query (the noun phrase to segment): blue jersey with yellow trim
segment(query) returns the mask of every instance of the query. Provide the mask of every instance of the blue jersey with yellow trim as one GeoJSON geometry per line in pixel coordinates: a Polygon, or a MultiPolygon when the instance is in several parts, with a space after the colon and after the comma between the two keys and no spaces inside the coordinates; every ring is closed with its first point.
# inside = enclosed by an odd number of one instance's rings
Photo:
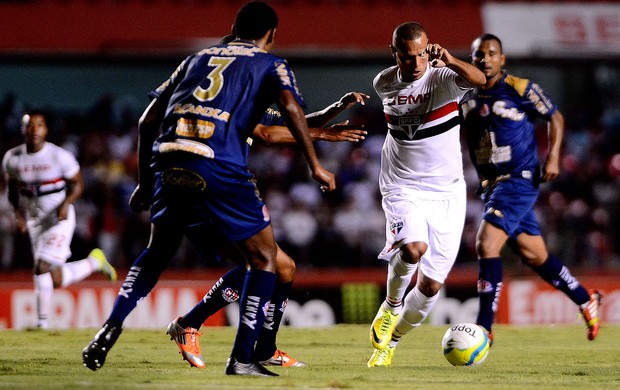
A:
{"type": "Polygon", "coordinates": [[[536,140],[534,132],[536,117],[549,121],[557,107],[545,93],[539,85],[528,80],[504,74],[501,80],[489,89],[479,89],[466,96],[461,105],[468,142],[470,156],[479,175],[485,180],[508,174],[529,179],[536,179],[539,171],[539,161],[536,140]]]}
{"type": "Polygon", "coordinates": [[[275,102],[280,91],[285,90],[291,91],[300,105],[304,106],[303,100],[296,84],[294,74],[285,60],[267,52],[248,42],[236,41],[226,45],[218,45],[207,48],[186,58],[178,67],[168,80],[148,95],[153,98],[164,99],[168,102],[166,114],[162,126],[162,133],[153,146],[154,155],[171,152],[186,152],[228,163],[243,169],[247,167],[247,140],[269,106],[275,102]]]}

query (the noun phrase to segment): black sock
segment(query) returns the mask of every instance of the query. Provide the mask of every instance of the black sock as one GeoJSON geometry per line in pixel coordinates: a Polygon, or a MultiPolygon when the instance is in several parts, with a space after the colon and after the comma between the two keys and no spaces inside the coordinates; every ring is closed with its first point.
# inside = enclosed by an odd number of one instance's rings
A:
{"type": "Polygon", "coordinates": [[[256,345],[256,356],[259,361],[268,359],[272,357],[277,349],[276,342],[277,333],[279,329],[292,287],[292,282],[286,283],[276,283],[271,301],[263,327],[256,345]]]}
{"type": "Polygon", "coordinates": [[[568,269],[561,260],[551,254],[543,264],[537,267],[530,267],[546,281],[552,285],[557,289],[563,292],[575,303],[579,305],[589,302],[590,297],[586,289],[573,277],[568,269]]]}
{"type": "Polygon", "coordinates": [[[199,329],[206,320],[210,316],[231,303],[239,300],[240,293],[246,276],[247,270],[245,266],[238,266],[229,271],[218,280],[207,293],[200,302],[179,320],[179,325],[184,328],[189,327],[199,329]]]}
{"type": "Polygon", "coordinates": [[[231,356],[241,363],[251,363],[254,359],[254,348],[257,340],[262,330],[266,312],[273,293],[276,280],[276,274],[267,271],[257,270],[251,270],[247,272],[240,300],[240,320],[231,356]]]}
{"type": "Polygon", "coordinates": [[[503,276],[502,262],[500,257],[492,258],[479,259],[479,278],[477,287],[479,298],[479,310],[476,322],[490,332],[494,319],[501,291],[503,276]]]}

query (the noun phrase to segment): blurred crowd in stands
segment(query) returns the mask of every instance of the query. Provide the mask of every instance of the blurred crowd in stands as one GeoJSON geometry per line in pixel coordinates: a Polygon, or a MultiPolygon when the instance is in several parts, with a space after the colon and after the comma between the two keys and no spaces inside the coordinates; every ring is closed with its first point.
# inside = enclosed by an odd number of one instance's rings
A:
{"type": "MultiPolygon", "coordinates": [[[[355,108],[346,114],[352,123],[363,124],[369,132],[367,139],[359,143],[316,143],[323,164],[338,175],[338,191],[323,195],[317,184],[310,179],[302,158],[295,148],[254,145],[250,154],[250,165],[269,208],[278,242],[297,261],[300,268],[313,267],[375,266],[380,264],[376,257],[384,245],[385,226],[377,180],[385,126],[380,107],[376,103],[355,108]]],[[[48,125],[50,129],[48,140],[66,148],[76,155],[81,165],[86,184],[85,193],[76,205],[78,224],[72,245],[75,258],[82,258],[92,246],[102,247],[113,265],[125,270],[149,239],[149,213],[134,214],[126,204],[136,184],[136,125],[144,103],[109,95],[101,97],[96,105],[84,112],[51,111],[48,125]]],[[[620,106],[620,97],[615,96],[595,119],[576,108],[564,112],[567,126],[561,176],[555,183],[544,184],[538,209],[543,231],[551,250],[573,267],[613,269],[620,268],[620,106]]],[[[4,182],[0,202],[0,243],[1,267],[7,269],[29,268],[32,264],[27,237],[15,233],[13,212],[8,202],[4,182]]],[[[483,205],[475,194],[478,179],[463,149],[469,192],[467,219],[457,265],[476,262],[475,237],[483,205]]],[[[21,116],[30,106],[12,93],[0,97],[0,154],[23,141],[20,126],[21,116]]],[[[210,259],[200,259],[187,243],[182,246],[173,262],[174,267],[202,267],[214,265],[210,259]]],[[[541,153],[545,153],[545,128],[540,128],[541,153]]],[[[607,91],[611,96],[619,91],[607,91]]]]}

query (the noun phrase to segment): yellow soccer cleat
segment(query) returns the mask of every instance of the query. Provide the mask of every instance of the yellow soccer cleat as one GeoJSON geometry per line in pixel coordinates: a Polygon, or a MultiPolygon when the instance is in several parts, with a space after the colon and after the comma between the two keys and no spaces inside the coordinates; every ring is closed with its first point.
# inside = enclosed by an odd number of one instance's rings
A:
{"type": "Polygon", "coordinates": [[[374,367],[387,367],[391,365],[395,350],[395,347],[389,346],[389,345],[382,349],[375,349],[368,362],[367,365],[369,368],[374,367]]]}
{"type": "Polygon", "coordinates": [[[370,341],[374,348],[379,349],[385,349],[391,339],[393,330],[395,326],[398,315],[395,315],[381,306],[370,327],[370,341]]]}
{"type": "Polygon", "coordinates": [[[107,260],[105,255],[101,249],[95,248],[89,253],[88,257],[96,259],[99,264],[99,270],[105,275],[107,279],[113,282],[117,281],[117,273],[115,269],[107,260]]]}

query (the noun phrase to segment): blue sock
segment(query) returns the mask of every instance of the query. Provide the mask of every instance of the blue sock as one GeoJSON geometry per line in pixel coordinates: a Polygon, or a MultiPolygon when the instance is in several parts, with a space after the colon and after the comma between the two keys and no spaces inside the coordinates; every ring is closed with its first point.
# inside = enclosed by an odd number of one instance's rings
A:
{"type": "Polygon", "coordinates": [[[139,301],[151,292],[168,263],[164,257],[152,253],[150,249],[146,248],[133,263],[121,287],[114,303],[112,311],[106,323],[118,326],[122,326],[122,324],[126,318],[136,306],[139,301]]]}
{"type": "Polygon", "coordinates": [[[240,300],[240,319],[236,337],[231,354],[239,363],[251,363],[254,359],[254,348],[257,340],[262,329],[269,303],[273,293],[276,280],[276,274],[267,271],[257,270],[251,270],[247,272],[240,300]]]}
{"type": "Polygon", "coordinates": [[[279,329],[292,287],[292,282],[286,283],[276,283],[271,301],[263,327],[256,345],[256,357],[258,361],[266,360],[272,357],[277,349],[276,342],[277,333],[279,329]]]}
{"type": "Polygon", "coordinates": [[[243,285],[246,276],[247,270],[245,266],[238,266],[229,271],[218,280],[197,305],[179,320],[179,324],[184,328],[189,326],[198,330],[206,319],[224,307],[233,302],[238,301],[243,285]]]}
{"type": "Polygon", "coordinates": [[[530,267],[546,281],[552,285],[557,289],[565,293],[572,301],[578,305],[582,305],[590,300],[590,297],[586,289],[573,277],[568,269],[560,259],[550,253],[549,256],[543,264],[537,267],[530,267]]]}
{"type": "Polygon", "coordinates": [[[479,298],[479,310],[476,322],[490,332],[493,324],[501,291],[503,277],[502,264],[501,258],[489,258],[479,259],[479,278],[477,287],[479,298]]]}

